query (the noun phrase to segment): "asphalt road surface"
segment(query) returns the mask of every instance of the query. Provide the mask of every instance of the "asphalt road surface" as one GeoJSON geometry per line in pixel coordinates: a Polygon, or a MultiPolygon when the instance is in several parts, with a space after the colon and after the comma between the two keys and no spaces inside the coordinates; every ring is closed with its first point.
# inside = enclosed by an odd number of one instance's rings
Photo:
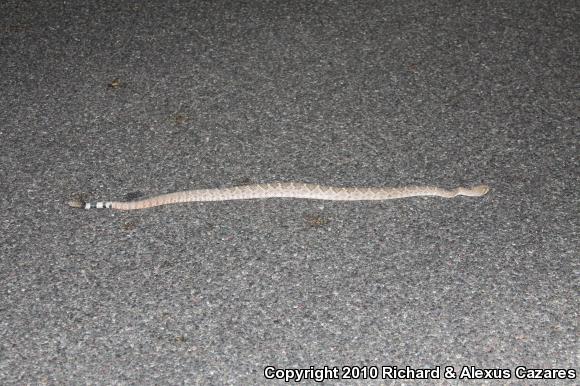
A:
{"type": "Polygon", "coordinates": [[[480,383],[531,383],[530,377],[565,378],[562,383],[578,383],[578,284],[580,27],[578,1],[107,1],[6,1],[0,2],[0,384],[284,384],[284,380],[333,379],[343,384],[434,383],[473,379],[480,383]],[[130,212],[68,208],[68,199],[125,200],[186,189],[223,187],[275,181],[296,181],[338,186],[436,185],[447,188],[487,183],[492,189],[485,197],[413,198],[380,202],[337,202],[294,199],[274,199],[182,204],[130,212]]]}

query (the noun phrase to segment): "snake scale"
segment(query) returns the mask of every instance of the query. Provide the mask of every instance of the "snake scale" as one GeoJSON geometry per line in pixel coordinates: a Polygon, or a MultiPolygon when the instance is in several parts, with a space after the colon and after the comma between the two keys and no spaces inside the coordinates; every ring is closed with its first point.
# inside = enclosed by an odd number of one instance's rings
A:
{"type": "Polygon", "coordinates": [[[113,201],[90,203],[79,200],[68,201],[69,206],[77,208],[91,209],[96,208],[107,208],[119,210],[135,210],[170,204],[193,202],[272,198],[295,198],[342,201],[383,200],[422,196],[434,196],[448,198],[459,196],[468,196],[477,197],[485,195],[489,190],[488,185],[479,185],[471,187],[459,187],[452,189],[446,189],[432,186],[384,187],[335,187],[295,182],[276,182],[265,184],[259,184],[212,189],[199,189],[159,195],[148,198],[125,202],[113,201]]]}

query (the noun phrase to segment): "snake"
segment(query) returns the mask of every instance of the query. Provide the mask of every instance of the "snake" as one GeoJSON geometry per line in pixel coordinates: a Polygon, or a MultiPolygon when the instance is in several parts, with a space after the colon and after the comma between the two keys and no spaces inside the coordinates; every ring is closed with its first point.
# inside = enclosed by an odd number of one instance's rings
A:
{"type": "Polygon", "coordinates": [[[215,201],[273,198],[294,198],[339,201],[353,201],[386,200],[423,196],[432,196],[446,198],[461,196],[479,197],[486,195],[491,188],[487,185],[478,185],[470,187],[459,187],[452,189],[447,189],[434,186],[375,187],[338,187],[296,182],[275,182],[263,184],[255,184],[223,188],[203,189],[197,189],[158,195],[147,198],[129,201],[114,201],[86,202],[80,199],[75,199],[68,202],[69,206],[75,208],[92,209],[137,210],[164,205],[181,203],[215,201]]]}

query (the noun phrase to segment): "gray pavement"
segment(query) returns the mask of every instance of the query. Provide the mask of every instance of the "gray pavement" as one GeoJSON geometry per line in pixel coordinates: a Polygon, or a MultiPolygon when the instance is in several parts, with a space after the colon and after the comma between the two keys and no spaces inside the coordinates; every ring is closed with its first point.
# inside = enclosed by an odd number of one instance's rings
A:
{"type": "MultiPolygon", "coordinates": [[[[478,383],[529,383],[525,369],[562,369],[569,378],[578,371],[578,163],[580,62],[578,1],[360,1],[129,1],[87,2],[2,1],[0,5],[0,384],[268,384],[267,376],[298,376],[284,369],[324,369],[355,377],[342,384],[381,384],[439,366],[442,383],[446,367],[465,377],[478,383]],[[331,202],[279,199],[175,205],[134,212],[73,210],[65,204],[72,197],[119,200],[181,190],[273,181],[299,181],[340,186],[468,185],[486,183],[493,189],[484,198],[414,198],[382,202],[331,202]]],[[[544,371],[541,376],[559,376],[556,371],[544,371]]]]}

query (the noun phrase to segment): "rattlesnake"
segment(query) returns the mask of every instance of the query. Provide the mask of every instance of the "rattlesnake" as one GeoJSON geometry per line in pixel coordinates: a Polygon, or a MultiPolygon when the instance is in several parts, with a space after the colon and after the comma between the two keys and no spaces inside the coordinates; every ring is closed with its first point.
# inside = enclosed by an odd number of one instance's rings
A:
{"type": "Polygon", "coordinates": [[[334,187],[294,182],[283,183],[277,182],[266,184],[258,184],[216,189],[202,189],[164,194],[144,199],[125,202],[118,201],[89,203],[79,200],[73,200],[68,203],[71,207],[88,209],[97,208],[108,208],[120,210],[128,210],[143,209],[162,205],[179,203],[209,201],[217,201],[279,197],[280,198],[298,198],[343,201],[372,200],[385,200],[421,196],[435,196],[449,198],[461,195],[477,197],[485,195],[489,190],[488,185],[478,185],[470,188],[460,187],[453,189],[446,189],[430,186],[419,187],[413,186],[396,188],[388,187],[379,188],[359,187],[334,187]]]}

